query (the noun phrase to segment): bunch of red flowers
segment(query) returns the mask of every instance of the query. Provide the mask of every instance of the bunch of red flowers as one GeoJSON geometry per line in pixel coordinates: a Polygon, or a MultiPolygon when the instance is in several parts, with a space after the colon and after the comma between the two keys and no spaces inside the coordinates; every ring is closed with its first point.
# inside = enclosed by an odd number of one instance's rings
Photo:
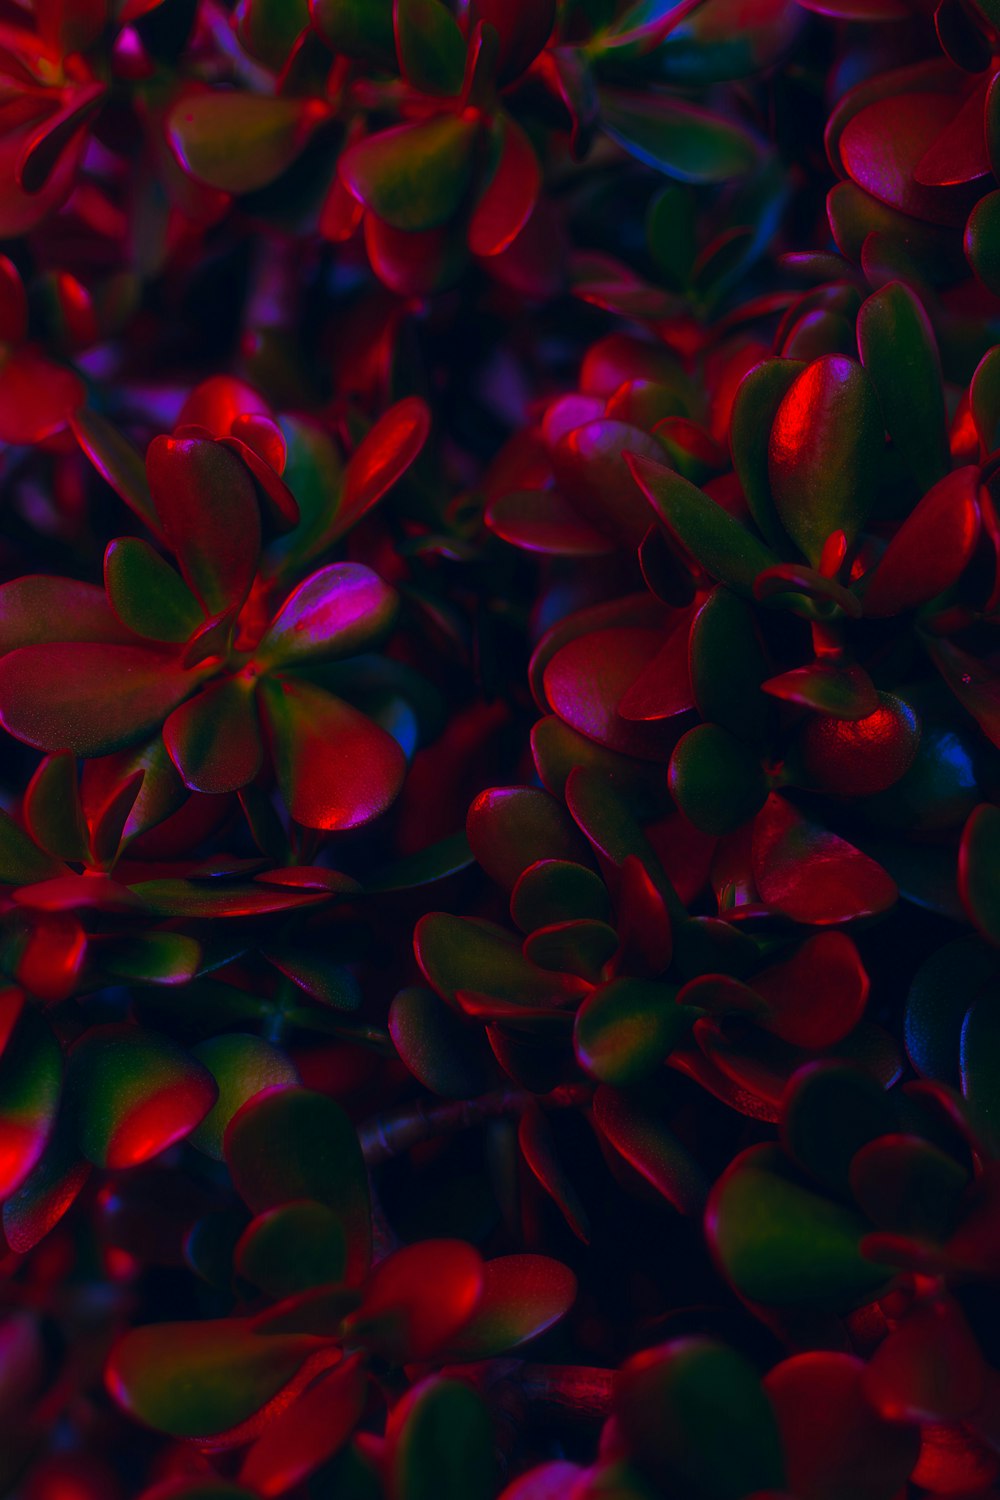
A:
{"type": "Polygon", "coordinates": [[[981,0],[202,0],[0,0],[0,1493],[32,1500],[844,1500],[996,1500],[1000,1487],[1000,422],[1000,11],[981,0]]]}

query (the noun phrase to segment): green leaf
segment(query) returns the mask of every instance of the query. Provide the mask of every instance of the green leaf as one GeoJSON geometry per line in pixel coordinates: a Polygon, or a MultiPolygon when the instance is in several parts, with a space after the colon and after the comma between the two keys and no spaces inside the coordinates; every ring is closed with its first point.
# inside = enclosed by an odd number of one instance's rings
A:
{"type": "Polygon", "coordinates": [[[236,1247],[233,1266],[240,1275],[271,1297],[281,1299],[318,1286],[341,1282],[346,1266],[346,1248],[344,1232],[337,1214],[323,1203],[304,1200],[277,1206],[257,1216],[245,1230],[236,1247]]]}
{"type": "Polygon", "coordinates": [[[739,478],[750,513],[768,543],[780,553],[787,546],[787,540],[772,497],[768,460],[768,452],[771,430],[780,405],[796,378],[806,368],[802,361],[774,358],[765,360],[746,375],[739,386],[733,404],[730,422],[730,440],[734,467],[739,478]]]}
{"type": "Polygon", "coordinates": [[[752,596],[754,579],[763,570],[778,565],[779,559],[771,550],[703,492],[671,470],[639,456],[628,458],[633,474],[667,528],[709,574],[746,596],[752,596]]]}
{"type": "Polygon", "coordinates": [[[982,804],[972,814],[965,825],[959,853],[959,888],[962,900],[970,918],[985,938],[996,945],[1000,945],[1000,809],[990,804],[982,804]]]}
{"type": "Polygon", "coordinates": [[[265,1090],[299,1085],[298,1071],[285,1053],[265,1040],[252,1034],[228,1033],[202,1042],[192,1049],[192,1055],[208,1069],[216,1083],[218,1094],[215,1104],[189,1137],[190,1144],[217,1160],[223,1160],[223,1144],[225,1132],[231,1120],[247,1101],[265,1090]]]}
{"type": "Polygon", "coordinates": [[[530,787],[515,786],[492,788],[483,792],[472,802],[467,819],[467,833],[471,851],[490,877],[509,893],[529,866],[542,859],[585,864],[589,863],[589,851],[585,840],[561,804],[546,791],[530,787]]]}
{"type": "Polygon", "coordinates": [[[309,0],[250,0],[238,7],[235,16],[237,34],[241,44],[250,55],[274,71],[279,73],[287,61],[297,39],[309,25],[309,0]]]}
{"type": "Polygon", "coordinates": [[[314,25],[333,51],[370,62],[377,66],[394,71],[397,63],[394,33],[392,0],[313,0],[310,7],[314,25]]]}
{"type": "Polygon", "coordinates": [[[130,1330],[112,1352],[107,1369],[107,1384],[118,1402],[132,1417],[154,1429],[183,1439],[215,1436],[236,1428],[255,1415],[296,1376],[309,1357],[322,1347],[322,1341],[307,1335],[256,1334],[246,1318],[232,1318],[185,1323],[162,1323],[130,1330]]]}
{"type": "Polygon", "coordinates": [[[511,896],[511,915],[522,931],[529,933],[541,928],[576,919],[585,919],[605,923],[614,921],[610,899],[603,881],[591,870],[575,862],[544,858],[529,866],[518,879],[511,896]]]}
{"type": "MultiPolygon", "coordinates": [[[[974,371],[969,388],[969,399],[974,422],[985,453],[991,454],[1000,443],[1000,344],[987,351],[974,371]]],[[[999,100],[1000,91],[996,91],[999,100]]]]}
{"type": "Polygon", "coordinates": [[[413,1388],[393,1414],[390,1435],[393,1493],[401,1500],[492,1500],[495,1490],[492,1423],[483,1399],[468,1384],[433,1376],[413,1388]]]}
{"type": "Polygon", "coordinates": [[[0,1156],[0,1201],[15,1192],[39,1162],[54,1126],[60,1097],[63,1070],[61,1050],[38,1009],[21,1009],[21,996],[17,990],[9,988],[0,992],[0,1020],[6,1043],[0,1056],[0,1140],[4,1144],[0,1156]],[[7,1040],[13,1008],[13,1033],[7,1040]]]}
{"type": "Polygon", "coordinates": [[[415,124],[405,124],[367,138],[348,148],[340,160],[340,176],[354,196],[384,222],[394,228],[413,232],[443,226],[457,211],[471,182],[478,128],[475,123],[451,114],[415,124]]]}
{"type": "Polygon", "coordinates": [[[751,1493],[783,1490],[785,1478],[781,1438],[773,1411],[752,1365],[735,1351],[705,1339],[684,1338],[646,1352],[629,1361],[621,1371],[615,1394],[615,1411],[632,1455],[641,1468],[669,1490],[698,1500],[740,1500],[751,1493]]]}
{"type": "Polygon", "coordinates": [[[28,885],[53,878],[66,872],[61,861],[42,851],[6,812],[0,807],[0,882],[14,886],[28,885]]]}
{"type": "Polygon", "coordinates": [[[182,98],[172,109],[167,120],[167,138],[181,166],[206,185],[235,195],[253,192],[270,184],[297,159],[319,122],[327,115],[326,106],[314,100],[272,97],[234,90],[213,89],[182,98]]]}
{"type": "Polygon", "coordinates": [[[716,587],[693,620],[689,641],[691,681],[697,708],[703,719],[716,723],[743,739],[762,740],[766,735],[771,717],[771,706],[759,691],[767,670],[753,612],[738,596],[722,587],[716,587]]]}
{"type": "Polygon", "coordinates": [[[184,642],[205,623],[204,614],[197,601],[175,570],[146,542],[138,538],[119,538],[109,544],[104,561],[105,585],[109,600],[122,623],[139,636],[156,641],[184,642]]]}
{"type": "Polygon", "coordinates": [[[669,785],[678,807],[695,826],[710,835],[723,836],[742,826],[760,810],[767,798],[769,790],[768,780],[761,766],[758,752],[724,728],[714,724],[702,724],[689,731],[678,741],[670,760],[669,785]]]}
{"type": "Polygon", "coordinates": [[[393,20],[397,55],[401,71],[408,82],[420,93],[433,96],[450,96],[460,92],[464,76],[466,48],[458,24],[440,0],[393,0],[393,20]]]}
{"type": "Polygon", "coordinates": [[[579,1064],[597,1081],[618,1086],[630,1085],[657,1072],[673,1048],[688,1032],[688,1016],[675,1002],[676,991],[668,986],[636,979],[622,978],[600,985],[583,1002],[576,1014],[574,1029],[574,1047],[579,1064]]]}
{"type": "Polygon", "coordinates": [[[1000,294],[1000,191],[994,191],[981,198],[972,210],[966,224],[964,243],[966,257],[980,282],[995,295],[1000,294]]]}
{"type": "Polygon", "coordinates": [[[389,1008],[388,1023],[393,1042],[403,1063],[423,1086],[441,1097],[457,1099],[473,1097],[486,1092],[498,1082],[497,1066],[480,1025],[464,1019],[431,990],[415,986],[398,992],[389,1008]]]}
{"type": "Polygon", "coordinates": [[[747,131],[705,109],[674,96],[648,91],[639,95],[604,88],[600,94],[601,119],[606,131],[624,150],[648,166],[682,182],[703,183],[723,181],[749,173],[758,160],[759,148],[747,131]]]}
{"type": "Polygon", "coordinates": [[[922,493],[951,469],[940,358],[934,333],[923,306],[911,290],[900,282],[892,282],[870,296],[860,310],[857,322],[858,345],[861,358],[875,388],[886,429],[922,493]]]}
{"type": "Polygon", "coordinates": [[[859,1248],[868,1226],[854,1211],[819,1196],[788,1176],[774,1147],[755,1147],[739,1155],[716,1185],[710,1197],[706,1220],[714,1251],[726,1275],[742,1296],[775,1307],[807,1304],[844,1310],[870,1301],[887,1282],[889,1270],[864,1259],[859,1248]]]}
{"type": "Polygon", "coordinates": [[[140,1165],[191,1133],[214,1105],[218,1093],[213,1077],[199,1061],[166,1036],[129,1025],[114,1025],[92,1029],[74,1048],[69,1061],[66,1089],[81,1151],[95,1165],[118,1169],[140,1165]]]}
{"type": "Polygon", "coordinates": [[[699,1217],[703,1212],[708,1191],[708,1183],[699,1165],[677,1138],[656,1116],[626,1093],[610,1086],[601,1086],[594,1098],[594,1120],[601,1134],[630,1168],[653,1187],[682,1215],[699,1217]]]}
{"type": "Polygon", "coordinates": [[[877,495],[884,445],[883,420],[872,383],[860,363],[839,355],[827,355],[813,362],[795,379],[780,405],[770,434],[769,469],[775,506],[785,530],[813,566],[818,568],[826,541],[833,532],[842,530],[851,544],[865,524],[877,495]]]}
{"type": "Polygon", "coordinates": [[[587,987],[582,980],[544,970],[525,958],[517,941],[503,929],[486,922],[439,913],[429,913],[418,922],[414,936],[414,946],[418,962],[429,982],[444,999],[454,1002],[459,991],[479,994],[529,1007],[557,1005],[568,996],[584,992],[587,987]]]}
{"type": "Polygon", "coordinates": [[[840,1195],[846,1192],[851,1162],[857,1150],[875,1138],[898,1129],[899,1119],[895,1104],[874,1078],[861,1070],[832,1063],[817,1063],[801,1071],[791,1082],[783,1102],[783,1138],[786,1148],[800,1166],[821,1184],[840,1195]]]}
{"type": "Polygon", "coordinates": [[[159,527],[147,479],[143,458],[130,442],[105,418],[92,410],[80,408],[71,419],[70,426],[79,444],[95,468],[128,506],[158,535],[159,527]]]}
{"type": "Polygon", "coordinates": [[[348,1250],[346,1278],[353,1286],[363,1279],[371,1259],[371,1230],[367,1177],[355,1129],[341,1107],[327,1096],[293,1086],[264,1092],[243,1106],[225,1128],[224,1153],[237,1190],[255,1214],[304,1198],[325,1204],[336,1212],[344,1230],[348,1250]]]}

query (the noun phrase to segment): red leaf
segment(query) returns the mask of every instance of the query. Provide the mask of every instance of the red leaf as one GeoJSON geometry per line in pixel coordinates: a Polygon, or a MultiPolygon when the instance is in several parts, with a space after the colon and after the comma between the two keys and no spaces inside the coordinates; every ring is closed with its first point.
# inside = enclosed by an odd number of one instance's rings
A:
{"type": "Polygon", "coordinates": [[[253,483],[240,460],[220,444],[207,439],[158,437],[151,442],[147,455],[147,471],[155,508],[186,582],[212,616],[243,604],[255,576],[260,550],[260,519],[253,483]]]}
{"type": "Polygon", "coordinates": [[[345,1321],[349,1335],[383,1358],[397,1364],[427,1360],[459,1334],[479,1304],[483,1292],[484,1268],[479,1254],[462,1240],[430,1239],[400,1249],[379,1264],[369,1276],[360,1308],[345,1321]]]}
{"type": "Polygon", "coordinates": [[[754,976],[753,987],[766,1001],[767,1013],[759,1022],[769,1031],[798,1047],[820,1050],[839,1042],[851,1032],[863,1014],[868,996],[869,980],[853,940],[839,932],[825,932],[810,938],[788,959],[754,976]]]}
{"type": "Polygon", "coordinates": [[[263,754],[254,696],[254,682],[241,676],[215,681],[172,712],[163,726],[163,739],[172,760],[185,783],[192,790],[208,794],[220,794],[244,787],[255,778],[260,766],[263,754]]]}
{"type": "Polygon", "coordinates": [[[360,1356],[354,1355],[323,1374],[292,1403],[271,1420],[246,1455],[240,1473],[240,1481],[252,1487],[255,1493],[266,1497],[279,1495],[299,1484],[337,1453],[351,1435],[363,1412],[368,1391],[368,1377],[360,1356]]]}
{"type": "Polygon", "coordinates": [[[303,681],[291,678],[263,682],[262,704],[279,784],[292,817],[304,826],[332,831],[360,826],[379,816],[392,804],[403,782],[407,759],[397,742],[380,726],[347,703],[303,681]]]}
{"type": "Polygon", "coordinates": [[[500,157],[494,173],[472,213],[468,231],[468,246],[473,255],[488,257],[500,253],[512,243],[531,215],[538,197],[541,181],[540,167],[530,140],[509,114],[503,113],[498,117],[498,127],[501,133],[500,157]]]}
{"type": "Polygon", "coordinates": [[[889,910],[897,898],[896,885],[881,866],[840,837],[807,821],[787,800],[773,792],[753,825],[753,871],[761,897],[770,907],[795,921],[819,925],[829,925],[889,910]]]}
{"type": "Polygon", "coordinates": [[[74,372],[49,360],[45,355],[29,346],[10,355],[0,368],[0,441],[14,445],[27,445],[39,443],[63,429],[71,417],[83,404],[86,392],[82,381],[74,372]]]}
{"type": "Polygon", "coordinates": [[[82,642],[32,645],[17,650],[0,660],[0,723],[17,738],[46,752],[69,750],[81,756],[102,755],[122,748],[159,729],[166,716],[198,686],[198,673],[182,671],[172,656],[135,646],[82,642]]]}
{"type": "Polygon", "coordinates": [[[878,618],[896,614],[923,604],[956,583],[973,554],[979,532],[979,513],[977,505],[978,469],[969,465],[948,475],[932,487],[899,528],[879,562],[865,578],[863,600],[866,615],[878,618]]]}

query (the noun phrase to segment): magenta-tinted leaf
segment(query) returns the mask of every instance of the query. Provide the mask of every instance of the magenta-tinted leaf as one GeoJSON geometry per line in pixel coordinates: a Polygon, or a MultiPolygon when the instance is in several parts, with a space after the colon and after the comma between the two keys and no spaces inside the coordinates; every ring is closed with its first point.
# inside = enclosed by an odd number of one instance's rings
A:
{"type": "Polygon", "coordinates": [[[105,755],[131,744],[158,729],[168,714],[193,691],[199,681],[196,673],[183,671],[174,657],[152,649],[128,645],[82,642],[25,646],[0,660],[0,721],[11,734],[38,749],[51,752],[67,749],[81,756],[105,755]]]}
{"type": "Polygon", "coordinates": [[[563,720],[580,733],[610,749],[645,759],[661,760],[673,739],[669,722],[627,720],[618,713],[618,705],[658,653],[662,637],[657,630],[623,626],[580,636],[567,642],[552,657],[544,671],[544,689],[547,700],[563,720]]]}
{"type": "Polygon", "coordinates": [[[180,438],[158,437],[151,444],[147,454],[147,471],[154,504],[167,540],[175,554],[186,582],[211,617],[242,604],[254,579],[260,550],[260,518],[253,483],[245,467],[233,453],[214,441],[198,437],[180,438]]]}
{"type": "Polygon", "coordinates": [[[255,653],[255,663],[263,669],[295,664],[312,659],[332,660],[366,650],[390,629],[397,613],[398,597],[373,571],[358,564],[337,562],[317,571],[298,586],[285,602],[255,653]]]}
{"type": "Polygon", "coordinates": [[[30,345],[11,354],[0,368],[0,441],[14,445],[38,444],[63,429],[85,401],[85,387],[75,372],[50,360],[30,345]]]}
{"type": "Polygon", "coordinates": [[[585,422],[564,434],[552,450],[552,464],[557,487],[592,525],[616,538],[620,546],[635,547],[642,540],[649,522],[648,508],[625,455],[636,455],[651,462],[663,458],[663,448],[656,438],[624,422],[603,419],[585,422]]]}
{"type": "Polygon", "coordinates": [[[917,179],[916,170],[922,158],[956,116],[956,98],[949,93],[907,92],[878,99],[855,113],[840,135],[839,148],[847,174],[861,187],[882,203],[929,223],[960,225],[970,205],[966,187],[926,186],[917,179]]]}
{"type": "Polygon", "coordinates": [[[318,101],[293,98],[272,98],[242,90],[213,89],[202,93],[190,93],[173,107],[167,120],[167,137],[179,163],[199,181],[221,191],[242,194],[265,187],[287,169],[298,156],[327,111],[318,101]]]}

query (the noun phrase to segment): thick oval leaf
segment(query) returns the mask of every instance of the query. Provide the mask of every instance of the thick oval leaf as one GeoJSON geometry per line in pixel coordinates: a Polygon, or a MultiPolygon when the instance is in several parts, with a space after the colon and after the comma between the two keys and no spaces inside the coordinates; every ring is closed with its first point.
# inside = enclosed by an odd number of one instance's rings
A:
{"type": "Polygon", "coordinates": [[[132,637],[112,611],[103,589],[70,579],[28,574],[0,586],[0,653],[5,655],[23,646],[64,641],[127,643],[132,637]]]}
{"type": "Polygon", "coordinates": [[[341,1282],[346,1266],[346,1243],[338,1215],[327,1205],[307,1200],[280,1205],[257,1216],[241,1235],[234,1252],[234,1268],[242,1277],[276,1300],[316,1287],[341,1282]]]}
{"type": "Polygon", "coordinates": [[[1000,809],[984,803],[970,816],[962,835],[958,867],[959,889],[963,904],[970,918],[985,938],[1000,946],[1000,809]]]}
{"type": "MultiPolygon", "coordinates": [[[[0,1054],[0,1201],[16,1192],[39,1162],[54,1126],[62,1082],[62,1059],[59,1047],[48,1026],[35,1009],[22,1011],[11,1036],[0,1054]]],[[[4,999],[17,998],[17,992],[7,989],[4,999]]]]}
{"type": "Polygon", "coordinates": [[[859,353],[876,391],[886,430],[922,492],[946,476],[950,466],[940,359],[934,333],[924,307],[911,290],[900,282],[891,282],[869,297],[858,314],[857,328],[859,353]]]}
{"type": "Polygon", "coordinates": [[[882,418],[870,379],[859,363],[836,354],[816,360],[798,375],[781,402],[770,434],[769,467],[774,503],[783,526],[814,567],[819,567],[827,540],[834,531],[843,531],[850,544],[865,524],[875,500],[884,443],[882,418]]]}
{"type": "Polygon", "coordinates": [[[860,1500],[882,1500],[904,1488],[919,1451],[919,1434],[915,1428],[882,1419],[866,1396],[865,1365],[848,1354],[819,1351],[784,1360],[765,1377],[764,1386],[776,1416],[785,1453],[789,1489],[803,1500],[837,1500],[848,1493],[860,1500]]]}
{"type": "Polygon", "coordinates": [[[543,969],[526,959],[513,936],[494,924],[432,912],[419,919],[414,936],[414,951],[425,977],[443,998],[456,1004],[459,992],[481,995],[527,1007],[547,1007],[564,1003],[567,998],[585,993],[590,987],[581,979],[543,969]]]}
{"type": "Polygon", "coordinates": [[[105,585],[109,601],[122,624],[139,636],[156,641],[183,642],[204,624],[204,615],[196,600],[177,573],[149,544],[138,538],[120,538],[109,544],[104,561],[105,585]]]}
{"type": "Polygon", "coordinates": [[[770,1306],[791,1306],[809,1303],[819,1307],[847,1308],[869,1301],[887,1281],[888,1270],[862,1258],[859,1247],[866,1228],[864,1221],[846,1207],[823,1199],[786,1175],[773,1148],[756,1146],[738,1156],[712,1190],[707,1209],[706,1226],[712,1248],[725,1274],[743,1296],[770,1306]]]}
{"type": "Polygon", "coordinates": [[[870,1141],[853,1155],[849,1171],[850,1189],[859,1206],[879,1229],[905,1236],[943,1243],[958,1224],[970,1180],[969,1172],[942,1149],[918,1137],[901,1134],[887,1134],[870,1141]]]}
{"type": "Polygon", "coordinates": [[[391,629],[398,607],[398,596],[370,569],[353,563],[336,563],[317,571],[298,586],[288,598],[255,652],[255,663],[263,670],[313,659],[332,660],[366,650],[391,629]]]}
{"type": "Polygon", "coordinates": [[[618,711],[623,702],[633,714],[637,708],[630,691],[657,659],[663,635],[658,630],[622,626],[578,636],[560,647],[546,664],[543,678],[544,696],[553,709],[571,728],[613,751],[643,759],[661,761],[677,736],[669,720],[627,718],[618,711]]]}
{"type": "Polygon", "coordinates": [[[872,1077],[858,1069],[832,1062],[812,1064],[798,1072],[790,1084],[784,1100],[783,1138],[786,1148],[802,1168],[831,1191],[843,1195],[847,1187],[850,1168],[856,1152],[871,1141],[894,1130],[899,1120],[894,1102],[872,1077]]]}
{"type": "Polygon", "coordinates": [[[541,859],[524,870],[514,886],[511,897],[511,916],[523,932],[529,933],[541,928],[575,920],[588,920],[610,924],[613,916],[609,895],[603,881],[590,869],[577,863],[554,859],[541,859]]]}
{"type": "Polygon", "coordinates": [[[758,1023],[794,1046],[818,1050],[834,1045],[848,1036],[865,1012],[870,982],[854,942],[843,933],[825,931],[806,940],[791,957],[754,976],[753,987],[766,1003],[766,1011],[758,1023]]]}
{"type": "Polygon", "coordinates": [[[636,979],[618,979],[599,986],[584,1001],[577,1012],[574,1025],[574,1048],[580,1065],[599,1082],[621,1086],[635,1083],[657,1071],[672,1049],[687,1031],[686,1016],[674,1002],[675,993],[670,987],[636,979]]]}
{"type": "Polygon", "coordinates": [[[167,715],[199,685],[199,672],[183,670],[175,657],[144,647],[76,641],[71,644],[39,644],[19,649],[0,659],[0,724],[18,739],[48,753],[67,749],[80,756],[105,755],[130,745],[159,729],[167,715]]]}
{"type": "Polygon", "coordinates": [[[528,221],[537,203],[541,182],[541,170],[531,141],[509,114],[501,111],[494,128],[498,136],[496,144],[498,159],[494,170],[474,209],[469,223],[468,243],[471,254],[487,257],[499,254],[510,246],[528,221]]]}
{"type": "MultiPolygon", "coordinates": [[[[466,825],[467,836],[473,853],[488,875],[507,891],[511,891],[529,866],[540,860],[570,862],[578,866],[590,863],[588,846],[574,823],[560,803],[546,791],[530,787],[490,788],[479,794],[470,807],[466,825]]],[[[588,914],[573,912],[574,917],[588,914]]]]}
{"type": "Polygon", "coordinates": [[[291,165],[307,143],[314,129],[326,117],[326,108],[319,100],[269,97],[242,90],[213,89],[204,93],[190,94],[175,105],[167,118],[167,139],[181,166],[199,181],[224,192],[243,194],[266,187],[291,165]]]}
{"type": "Polygon", "coordinates": [[[388,1026],[396,1049],[403,1063],[423,1086],[439,1096],[456,1099],[478,1096],[497,1084],[499,1077],[493,1057],[480,1026],[466,1021],[432,991],[417,986],[399,991],[389,1007],[388,1026]]]}
{"type": "Polygon", "coordinates": [[[71,1053],[67,1076],[67,1097],[82,1154],[96,1165],[119,1170],[146,1162],[189,1134],[206,1116],[218,1097],[215,1082],[209,1070],[170,1038],[126,1024],[95,1028],[84,1036],[71,1053]]]}
{"type": "Polygon", "coordinates": [[[757,574],[778,564],[779,558],[727,512],[696,487],[671,470],[641,457],[629,461],[634,474],[661,520],[682,545],[710,575],[746,596],[751,596],[757,574]]]}
{"type": "Polygon", "coordinates": [[[672,1133],[653,1115],[631,1100],[628,1095],[608,1086],[602,1086],[596,1093],[594,1103],[594,1120],[601,1134],[628,1165],[668,1201],[680,1213],[688,1216],[699,1215],[704,1208],[708,1191],[708,1183],[699,1165],[672,1133]]]}
{"type": "Polygon", "coordinates": [[[300,1372],[308,1359],[322,1348],[322,1341],[307,1335],[256,1334],[246,1318],[185,1323],[163,1323],[130,1330],[111,1352],[105,1379],[114,1398],[133,1417],[159,1431],[183,1438],[214,1437],[239,1427],[259,1413],[300,1372]]]}
{"type": "Polygon", "coordinates": [[[979,533],[980,516],[977,504],[978,470],[971,465],[954,471],[933,485],[897,531],[882,557],[864,580],[863,604],[866,616],[879,618],[897,614],[924,604],[957,582],[973,554],[979,533]]]}
{"type": "Polygon", "coordinates": [[[482,1294],[477,1308],[458,1336],[437,1356],[441,1362],[454,1363],[492,1358],[519,1347],[543,1333],[565,1317],[575,1301],[577,1285],[573,1272],[556,1260],[541,1255],[515,1253],[485,1263],[482,1294]]]}
{"type": "Polygon", "coordinates": [[[772,706],[760,694],[760,687],[767,674],[767,667],[752,611],[739,596],[722,587],[714,589],[696,615],[691,628],[689,645],[691,681],[695,702],[702,718],[723,727],[744,740],[763,740],[767,734],[772,716],[772,706]]]}
{"type": "Polygon", "coordinates": [[[862,719],[875,712],[879,704],[878,695],[869,675],[861,667],[835,665],[821,660],[769,679],[761,684],[762,691],[782,700],[819,711],[832,717],[851,720],[862,719]]]}
{"type": "Polygon", "coordinates": [[[648,92],[640,96],[617,90],[603,89],[600,96],[602,126],[620,146],[643,163],[683,182],[701,183],[722,181],[749,173],[758,159],[758,147],[750,134],[732,122],[701,107],[672,96],[648,92]]]}
{"type": "Polygon", "coordinates": [[[717,1500],[739,1500],[753,1492],[782,1488],[785,1474],[780,1438],[774,1415],[753,1366],[735,1351],[708,1340],[690,1338],[649,1349],[627,1361],[620,1373],[615,1388],[615,1413],[639,1466],[665,1488],[717,1500]]]}
{"type": "Polygon", "coordinates": [[[222,1160],[224,1135],[230,1121],[248,1100],[266,1090],[297,1085],[300,1081],[296,1067],[286,1054],[270,1043],[252,1034],[228,1033],[205,1041],[192,1048],[192,1054],[212,1074],[219,1092],[210,1111],[190,1135],[189,1143],[217,1160],[222,1160]]]}
{"type": "Polygon", "coordinates": [[[518,1124],[518,1144],[525,1163],[536,1179],[557,1206],[573,1233],[586,1245],[590,1240],[590,1227],[588,1217],[572,1180],[561,1161],[552,1130],[542,1109],[532,1102],[523,1112],[518,1124]]]}
{"type": "Polygon", "coordinates": [[[680,810],[698,828],[709,835],[724,836],[742,826],[760,810],[768,796],[768,781],[760,763],[759,752],[727,730],[715,724],[702,724],[689,731],[679,741],[670,760],[669,775],[670,790],[680,810]]]}
{"type": "Polygon", "coordinates": [[[83,407],[74,414],[70,424],[75,437],[94,467],[127,505],[158,535],[159,528],[142,457],[130,442],[102,415],[83,407]]]}
{"type": "Polygon", "coordinates": [[[341,178],[355,198],[391,228],[411,232],[429,230],[445,224],[459,208],[471,182],[478,125],[461,117],[449,114],[428,121],[401,125],[359,141],[341,156],[339,166],[341,178]]]}
{"type": "Polygon", "coordinates": [[[1000,1138],[1000,1102],[997,1095],[997,1079],[1000,1072],[1000,1023],[994,996],[982,996],[973,1003],[966,1016],[962,1027],[960,1047],[960,1063],[962,1090],[968,1105],[973,1125],[979,1137],[995,1151],[1000,1138]]]}
{"type": "Polygon", "coordinates": [[[400,1500],[490,1500],[495,1491],[492,1423],[484,1400],[472,1387],[456,1380],[431,1377],[411,1389],[393,1412],[388,1433],[393,1492],[400,1500]]]}
{"type": "Polygon", "coordinates": [[[429,1239],[400,1249],[375,1266],[366,1284],[361,1307],[344,1321],[348,1339],[362,1344],[376,1356],[397,1364],[425,1361],[459,1335],[480,1302],[484,1284],[484,1265],[474,1248],[459,1240],[429,1239]]]}
{"type": "Polygon", "coordinates": [[[356,1285],[367,1271],[371,1252],[371,1238],[367,1178],[356,1134],[346,1114],[331,1098],[293,1086],[267,1090],[250,1100],[235,1114],[224,1133],[224,1154],[237,1189],[254,1214],[303,1198],[317,1201],[333,1209],[340,1218],[348,1247],[347,1280],[356,1285]]]}
{"type": "Polygon", "coordinates": [[[252,677],[242,673],[212,683],[173,711],[163,725],[163,740],[172,761],[186,786],[196,792],[218,795],[237,790],[252,782],[260,769],[263,756],[252,677]]]}
{"type": "Polygon", "coordinates": [[[441,0],[393,0],[393,21],[397,55],[401,71],[408,82],[420,93],[445,96],[457,94],[461,88],[465,69],[465,47],[459,26],[441,0]]]}
{"type": "Polygon", "coordinates": [[[168,543],[176,555],[184,579],[211,618],[243,604],[257,569],[260,547],[260,518],[254,486],[247,469],[233,453],[220,444],[202,437],[160,437],[154,439],[147,453],[147,473],[155,508],[168,543]]]}
{"type": "Polygon", "coordinates": [[[241,1482],[251,1487],[252,1494],[268,1497],[280,1495],[301,1483],[315,1470],[329,1461],[347,1441],[362,1416],[368,1392],[369,1378],[362,1361],[356,1356],[350,1357],[322,1375],[296,1400],[271,1420],[246,1455],[240,1473],[241,1482]]]}
{"type": "Polygon", "coordinates": [[[772,793],[753,826],[753,870],[759,893],[769,906],[796,921],[819,925],[829,925],[887,911],[898,897],[895,883],[881,866],[840,837],[809,822],[784,798],[772,793]]]}
{"type": "Polygon", "coordinates": [[[303,826],[331,831],[359,827],[386,812],[400,790],[406,771],[406,756],[391,734],[346,702],[298,678],[262,681],[262,702],[279,786],[292,817],[303,826]]]}
{"type": "Polygon", "coordinates": [[[771,430],[780,405],[795,380],[805,367],[801,361],[788,359],[768,359],[750,370],[741,383],[734,398],[730,421],[730,439],[733,461],[751,515],[769,545],[780,553],[788,543],[773,500],[768,465],[768,450],[771,430]]]}
{"type": "Polygon", "coordinates": [[[547,42],[556,19],[556,0],[470,0],[469,13],[470,33],[480,21],[494,29],[500,38],[496,65],[499,79],[506,83],[525,71],[547,42]]]}

